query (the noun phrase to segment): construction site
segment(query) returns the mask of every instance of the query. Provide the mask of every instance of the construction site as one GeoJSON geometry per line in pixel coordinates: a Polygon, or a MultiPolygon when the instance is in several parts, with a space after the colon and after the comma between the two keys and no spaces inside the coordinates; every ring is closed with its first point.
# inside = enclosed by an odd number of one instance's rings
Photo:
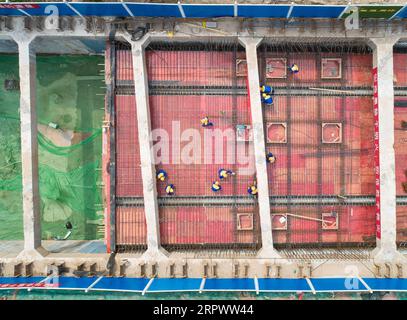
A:
{"type": "Polygon", "coordinates": [[[47,3],[0,5],[0,289],[19,288],[33,290],[47,289],[136,292],[140,293],[236,291],[241,292],[331,292],[407,292],[407,8],[402,5],[310,5],[220,4],[65,3],[53,3],[60,15],[49,20],[44,12],[47,3]],[[358,11],[357,23],[346,19],[358,11]]]}

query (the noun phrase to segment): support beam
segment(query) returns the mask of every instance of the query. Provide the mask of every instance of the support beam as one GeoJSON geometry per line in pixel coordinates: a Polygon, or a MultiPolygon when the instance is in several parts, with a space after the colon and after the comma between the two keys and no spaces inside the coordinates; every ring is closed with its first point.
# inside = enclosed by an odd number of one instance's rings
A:
{"type": "Polygon", "coordinates": [[[159,216],[156,185],[156,172],[154,162],[154,157],[152,151],[152,142],[150,138],[151,130],[151,124],[149,100],[148,85],[148,77],[146,69],[145,52],[145,48],[148,43],[148,36],[139,41],[131,41],[134,78],[136,100],[139,140],[141,160],[141,170],[143,182],[143,189],[144,205],[147,227],[147,250],[145,254],[150,258],[166,258],[166,252],[161,246],[160,242],[159,225],[159,216]]]}
{"type": "Polygon", "coordinates": [[[397,252],[396,239],[396,190],[394,136],[394,99],[393,76],[393,47],[399,38],[392,37],[371,39],[370,44],[373,49],[373,72],[375,79],[374,101],[376,108],[376,123],[375,125],[378,130],[376,134],[376,151],[378,146],[378,154],[376,154],[377,192],[377,230],[376,234],[377,242],[377,246],[373,253],[374,259],[379,262],[394,262],[399,261],[403,257],[397,252]]]}
{"type": "Polygon", "coordinates": [[[20,102],[21,140],[22,176],[23,198],[23,214],[24,236],[24,249],[19,256],[24,259],[31,259],[40,258],[46,255],[46,251],[41,247],[41,227],[38,168],[38,152],[37,129],[36,94],[36,55],[32,47],[33,38],[29,38],[22,35],[14,40],[18,43],[19,53],[20,102]]]}
{"type": "Polygon", "coordinates": [[[260,89],[257,51],[257,48],[262,39],[254,38],[238,38],[246,49],[246,55],[248,74],[248,80],[250,104],[252,118],[253,138],[258,194],[258,199],[259,211],[261,230],[262,248],[257,256],[264,258],[278,258],[279,256],[273,247],[272,230],[269,195],[267,167],[265,158],[266,154],[264,127],[262,108],[259,87],[260,89]]]}

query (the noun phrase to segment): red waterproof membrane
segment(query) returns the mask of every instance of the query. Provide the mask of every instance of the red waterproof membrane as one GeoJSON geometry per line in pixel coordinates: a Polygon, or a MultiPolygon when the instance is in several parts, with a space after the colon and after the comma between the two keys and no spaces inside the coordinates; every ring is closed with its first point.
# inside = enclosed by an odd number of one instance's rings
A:
{"type": "MultiPolygon", "coordinates": [[[[407,160],[407,107],[402,105],[407,105],[407,99],[404,97],[399,97],[395,96],[394,121],[394,139],[396,179],[396,192],[398,196],[407,196],[407,166],[406,168],[407,160]]],[[[397,242],[402,243],[407,241],[407,234],[406,230],[407,222],[407,206],[397,205],[397,242]]]]}
{"type": "Polygon", "coordinates": [[[407,86],[407,54],[405,53],[394,53],[393,55],[394,75],[394,84],[396,87],[400,87],[407,86]]]}
{"type": "Polygon", "coordinates": [[[147,232],[145,216],[144,207],[120,207],[120,206],[116,208],[116,241],[118,245],[141,245],[146,244],[146,238],[147,232]]]}
{"type": "MultiPolygon", "coordinates": [[[[394,144],[395,151],[396,173],[396,189],[397,195],[403,196],[407,196],[407,166],[406,168],[407,160],[407,107],[397,107],[397,104],[394,110],[395,129],[394,144]],[[403,188],[403,183],[406,183],[406,189],[403,188]]],[[[395,97],[396,105],[398,100],[400,102],[404,101],[407,105],[407,99],[404,97],[395,97]]]]}
{"type": "MultiPolygon", "coordinates": [[[[165,245],[190,244],[250,244],[254,245],[259,242],[258,221],[258,214],[254,212],[253,208],[204,207],[164,207],[160,209],[160,225],[161,243],[165,245]],[[251,231],[246,228],[239,228],[238,219],[239,214],[243,214],[248,215],[253,219],[253,227],[251,231]]],[[[250,225],[246,221],[246,227],[250,225]]]]}
{"type": "Polygon", "coordinates": [[[158,195],[165,195],[165,185],[169,183],[175,185],[175,196],[188,196],[247,195],[247,188],[253,181],[255,172],[252,142],[236,141],[236,126],[240,124],[251,125],[251,119],[247,96],[172,96],[150,96],[150,109],[154,142],[154,151],[157,170],[163,169],[168,173],[168,179],[164,182],[157,182],[158,195]],[[219,180],[218,171],[223,168],[237,173],[223,180],[219,180]],[[216,193],[211,190],[212,183],[216,180],[220,181],[222,190],[216,193]],[[202,127],[200,120],[206,116],[214,124],[210,127],[202,127]]]}
{"type": "MultiPolygon", "coordinates": [[[[350,54],[322,53],[291,53],[261,52],[260,49],[259,63],[260,67],[265,71],[264,79],[267,84],[271,84],[275,86],[282,86],[289,84],[294,87],[306,87],[317,88],[325,86],[343,86],[370,87],[374,84],[371,74],[373,54],[360,54],[354,53],[350,54]],[[271,75],[266,68],[267,62],[269,58],[279,58],[286,59],[288,67],[295,64],[299,67],[299,72],[295,74],[288,72],[286,78],[270,78],[271,75]],[[322,79],[322,60],[327,58],[340,59],[342,68],[340,79],[322,79]]],[[[275,66],[275,75],[281,75],[281,66],[275,66]]]]}
{"type": "MultiPolygon", "coordinates": [[[[286,220],[287,230],[273,230],[273,240],[275,244],[295,244],[318,243],[332,244],[339,243],[355,243],[376,241],[372,237],[375,231],[375,206],[323,206],[319,207],[315,206],[292,206],[291,208],[283,207],[272,207],[272,216],[279,213],[287,213],[286,220]],[[329,224],[333,219],[331,218],[337,218],[337,229],[328,230],[329,224]],[[331,217],[324,220],[323,213],[331,217]],[[324,227],[325,220],[327,225],[324,227]]],[[[272,225],[277,226],[277,223],[272,225]]]]}
{"type": "Polygon", "coordinates": [[[246,86],[246,75],[239,76],[235,73],[239,73],[240,68],[236,68],[237,64],[237,59],[245,59],[245,52],[211,51],[176,51],[154,50],[146,50],[147,60],[147,70],[149,77],[150,84],[155,85],[182,86],[230,86],[234,83],[239,86],[246,86]]]}
{"type": "Polygon", "coordinates": [[[397,207],[397,240],[396,238],[397,243],[401,244],[407,242],[407,206],[403,206],[399,205],[397,207]]]}
{"type": "Polygon", "coordinates": [[[375,191],[374,165],[373,160],[374,145],[373,118],[372,101],[370,97],[293,96],[289,98],[277,96],[273,107],[265,107],[265,126],[271,122],[287,122],[288,140],[286,144],[267,143],[267,150],[275,155],[277,160],[274,164],[268,164],[268,170],[271,195],[336,195],[340,194],[357,195],[374,195],[375,191]],[[342,127],[342,143],[332,144],[322,142],[322,125],[324,123],[340,123],[342,127]]]}
{"type": "Polygon", "coordinates": [[[116,98],[116,195],[119,197],[124,197],[128,196],[132,197],[139,196],[143,196],[143,191],[140,161],[140,153],[138,135],[136,104],[135,96],[117,95],[116,98]]]}

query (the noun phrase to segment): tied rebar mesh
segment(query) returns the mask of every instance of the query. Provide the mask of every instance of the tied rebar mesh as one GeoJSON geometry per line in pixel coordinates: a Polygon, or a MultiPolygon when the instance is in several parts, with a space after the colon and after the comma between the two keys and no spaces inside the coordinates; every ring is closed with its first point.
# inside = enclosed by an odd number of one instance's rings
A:
{"type": "MultiPolygon", "coordinates": [[[[246,141],[236,142],[236,125],[251,125],[251,117],[248,99],[246,75],[237,75],[236,60],[245,60],[245,51],[237,42],[225,41],[224,42],[190,43],[151,43],[146,49],[146,63],[149,87],[151,124],[153,133],[161,130],[168,134],[169,148],[157,153],[156,157],[169,157],[166,162],[157,160],[156,170],[164,169],[169,176],[165,182],[157,181],[161,244],[168,250],[204,249],[219,250],[256,250],[259,245],[259,224],[257,204],[256,200],[247,194],[247,189],[254,180],[254,174],[240,174],[240,169],[244,169],[249,165],[237,163],[238,155],[245,155],[252,166],[253,160],[248,152],[250,143],[246,141]],[[184,163],[179,154],[186,143],[180,136],[186,130],[195,130],[202,138],[200,150],[202,156],[196,161],[184,163]],[[234,171],[236,175],[229,176],[226,181],[221,181],[222,191],[217,195],[211,189],[212,182],[218,179],[218,170],[222,168],[234,171]],[[213,147],[210,156],[205,148],[204,136],[213,129],[226,133],[219,144],[212,136],[213,147]],[[202,127],[199,120],[207,115],[214,124],[212,129],[202,127]],[[170,183],[175,185],[175,193],[172,197],[165,194],[165,186],[170,183]],[[216,158],[215,149],[220,149],[224,152],[220,158],[216,158]],[[228,147],[227,141],[232,142],[233,148],[228,147]]],[[[126,239],[118,248],[126,251],[140,249],[134,244],[144,239],[145,231],[140,226],[144,225],[141,194],[142,189],[136,188],[117,197],[119,232],[127,234],[126,239]]],[[[116,90],[117,97],[134,97],[133,77],[125,65],[131,66],[131,52],[129,46],[118,44],[118,74],[116,90]]],[[[127,158],[132,157],[137,160],[129,163],[136,163],[139,156],[137,148],[130,151],[128,144],[123,150],[127,158]]],[[[137,115],[127,114],[127,118],[118,126],[117,130],[134,120],[137,115]]],[[[128,172],[132,176],[125,179],[143,180],[134,172],[128,172]]],[[[137,145],[137,134],[127,141],[137,145]]],[[[118,171],[124,166],[118,162],[118,171]]],[[[153,143],[161,142],[158,137],[153,143]]]]}
{"type": "Polygon", "coordinates": [[[375,209],[374,204],[375,182],[373,157],[374,145],[372,91],[372,50],[365,45],[345,42],[332,44],[328,43],[313,44],[299,41],[295,43],[265,43],[258,49],[262,83],[272,85],[276,92],[274,105],[264,109],[264,125],[266,140],[268,136],[268,123],[283,123],[287,126],[286,143],[267,142],[267,150],[273,153],[277,159],[276,163],[268,167],[271,210],[272,217],[286,217],[286,225],[282,226],[274,221],[273,239],[276,247],[281,248],[351,247],[375,246],[375,209]],[[295,62],[299,66],[300,72],[294,75],[288,73],[286,78],[267,78],[266,69],[270,58],[284,58],[288,67],[295,62]],[[331,123],[340,124],[342,131],[342,142],[333,144],[322,143],[322,123],[331,123]],[[336,58],[341,60],[341,77],[337,79],[322,79],[322,62],[323,58],[336,58]],[[323,224],[326,214],[338,217],[337,229],[327,229],[323,224]],[[278,196],[288,196],[285,205],[272,200],[278,196]],[[370,199],[366,202],[348,202],[352,199],[370,199]],[[337,198],[337,203],[327,203],[327,198],[337,198]],[[292,203],[295,198],[302,198],[301,203],[292,203]]]}
{"type": "Polygon", "coordinates": [[[407,87],[407,48],[406,43],[401,41],[395,44],[393,56],[394,72],[395,105],[394,112],[395,138],[394,142],[395,156],[396,182],[397,204],[397,236],[396,240],[399,247],[405,249],[407,246],[407,194],[406,190],[407,178],[406,170],[407,156],[405,151],[407,146],[405,122],[407,121],[407,99],[405,95],[407,87]]]}

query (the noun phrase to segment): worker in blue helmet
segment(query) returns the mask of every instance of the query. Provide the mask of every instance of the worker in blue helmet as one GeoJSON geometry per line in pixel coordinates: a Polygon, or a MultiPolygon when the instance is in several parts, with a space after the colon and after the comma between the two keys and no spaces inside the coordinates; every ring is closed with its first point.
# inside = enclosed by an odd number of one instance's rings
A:
{"type": "Polygon", "coordinates": [[[157,175],[157,179],[161,181],[165,181],[166,177],[167,179],[167,175],[166,171],[165,171],[161,169],[161,170],[158,171],[156,177],[157,175]]]}
{"type": "Polygon", "coordinates": [[[299,72],[299,68],[297,64],[293,63],[295,64],[292,64],[292,65],[288,67],[288,70],[293,74],[295,74],[299,72]]]}
{"type": "Polygon", "coordinates": [[[213,123],[209,120],[208,116],[206,116],[200,120],[201,122],[202,127],[212,127],[213,125],[213,123]]]}
{"type": "Polygon", "coordinates": [[[276,158],[273,154],[274,153],[269,152],[266,157],[267,162],[272,164],[273,163],[275,162],[276,158]]]}
{"type": "Polygon", "coordinates": [[[166,186],[165,191],[167,195],[173,195],[175,192],[175,186],[172,184],[170,184],[166,186]]]}
{"type": "Polygon", "coordinates": [[[271,95],[269,94],[263,93],[262,96],[262,102],[266,104],[267,105],[272,105],[273,103],[273,99],[271,95]]]}
{"type": "Polygon", "coordinates": [[[272,95],[274,94],[274,88],[271,86],[264,85],[260,87],[260,90],[263,95],[263,93],[267,94],[272,95]]]}
{"type": "Polygon", "coordinates": [[[253,183],[253,184],[248,187],[247,191],[250,195],[257,196],[258,191],[257,188],[257,184],[255,180],[253,183]]]}
{"type": "Polygon", "coordinates": [[[215,181],[212,183],[212,187],[211,188],[213,192],[217,192],[221,190],[222,190],[222,188],[219,182],[220,181],[215,181]]]}
{"type": "Polygon", "coordinates": [[[222,168],[218,170],[218,175],[221,180],[225,179],[230,175],[235,175],[234,171],[228,170],[222,168]]]}

